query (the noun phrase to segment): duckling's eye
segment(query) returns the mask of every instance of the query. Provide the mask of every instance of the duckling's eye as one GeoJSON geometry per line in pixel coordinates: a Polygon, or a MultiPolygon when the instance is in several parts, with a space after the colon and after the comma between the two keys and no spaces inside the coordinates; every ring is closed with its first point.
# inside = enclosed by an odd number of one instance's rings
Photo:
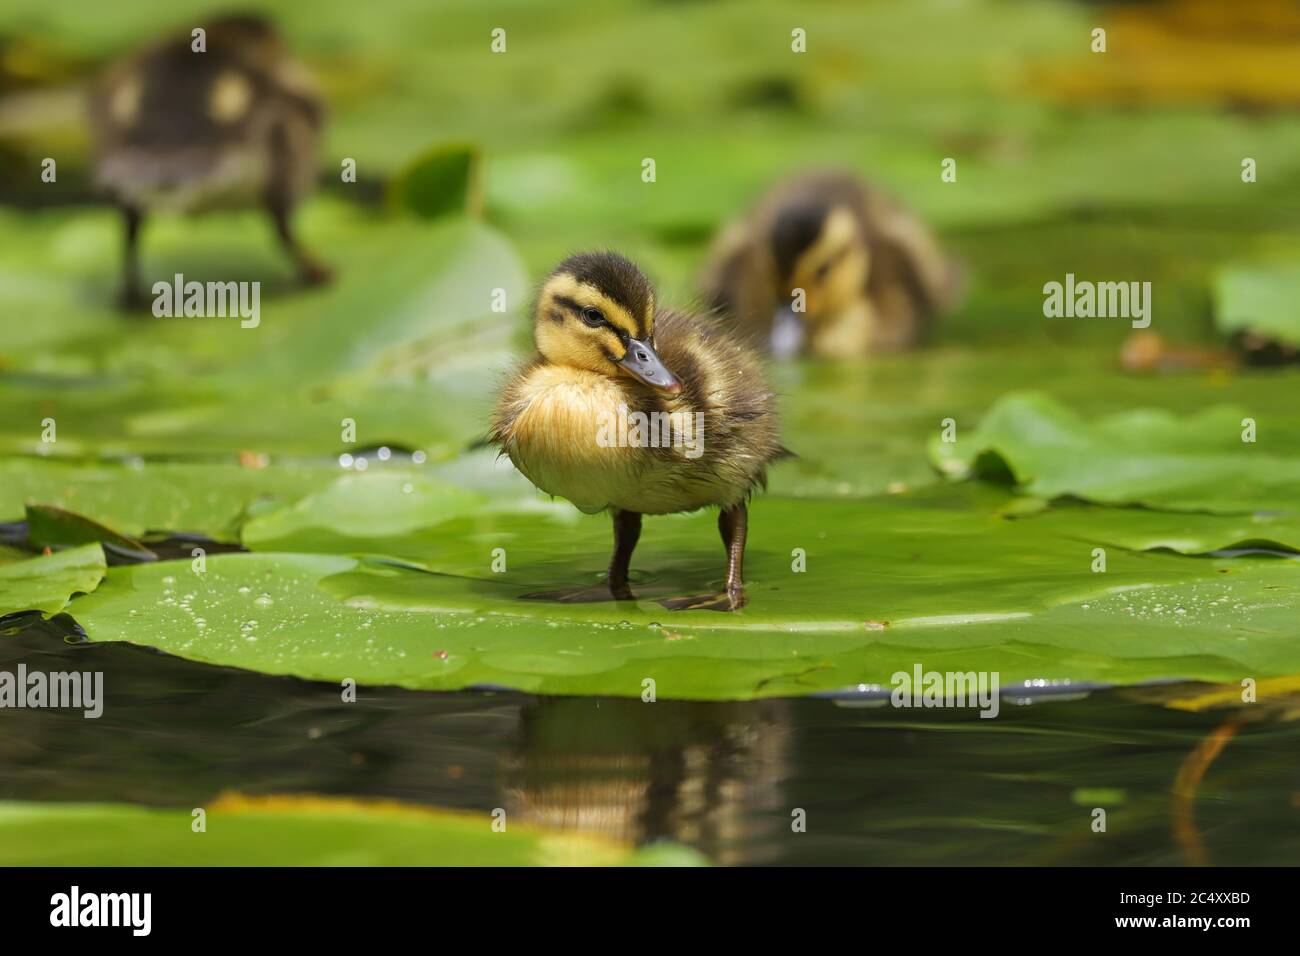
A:
{"type": "Polygon", "coordinates": [[[594,328],[602,326],[606,324],[605,318],[600,310],[594,307],[586,307],[581,310],[581,317],[586,325],[594,328]]]}
{"type": "Polygon", "coordinates": [[[839,249],[827,259],[816,269],[815,274],[816,279],[820,280],[824,280],[831,270],[838,262],[844,258],[848,251],[847,246],[839,249]]]}

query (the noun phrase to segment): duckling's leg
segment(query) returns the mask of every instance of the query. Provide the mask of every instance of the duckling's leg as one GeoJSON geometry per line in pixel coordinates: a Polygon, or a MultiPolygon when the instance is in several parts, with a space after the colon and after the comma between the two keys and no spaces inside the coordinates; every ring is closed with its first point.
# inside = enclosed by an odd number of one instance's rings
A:
{"type": "Polygon", "coordinates": [[[264,195],[264,203],[273,220],[280,241],[295,263],[301,281],[308,285],[319,285],[332,280],[332,271],[313,257],[299,242],[292,227],[291,216],[293,205],[293,177],[296,163],[289,129],[283,124],[279,124],[271,132],[271,176],[264,195]]]}
{"type": "Polygon", "coordinates": [[[605,586],[588,586],[552,591],[528,593],[520,596],[523,600],[536,600],[566,603],[592,603],[613,600],[636,600],[629,583],[629,571],[630,561],[641,532],[642,513],[614,509],[612,513],[614,533],[614,548],[609,564],[605,586]]]}
{"type": "Polygon", "coordinates": [[[121,205],[125,225],[124,239],[123,284],[119,300],[124,308],[131,308],[144,304],[145,298],[140,287],[138,246],[142,215],[134,206],[121,205]]]}
{"type": "Polygon", "coordinates": [[[308,285],[319,285],[329,282],[332,278],[332,271],[313,257],[298,241],[291,223],[291,205],[287,198],[276,187],[272,187],[267,196],[266,206],[273,219],[279,240],[294,262],[302,282],[308,285]]]}
{"type": "Polygon", "coordinates": [[[634,599],[628,580],[631,557],[641,533],[642,519],[641,513],[622,510],[613,510],[614,541],[615,545],[608,570],[607,581],[611,594],[618,600],[634,599]]]}
{"type": "Polygon", "coordinates": [[[743,502],[720,513],[718,525],[728,556],[728,567],[726,585],[726,595],[733,610],[744,606],[747,600],[743,587],[743,560],[747,537],[747,506],[743,502]]]}
{"type": "Polygon", "coordinates": [[[726,584],[724,591],[716,594],[670,599],[659,602],[665,607],[672,610],[699,609],[725,611],[738,610],[748,602],[743,587],[743,559],[747,536],[747,506],[743,503],[723,510],[719,516],[718,526],[728,557],[726,584]]]}

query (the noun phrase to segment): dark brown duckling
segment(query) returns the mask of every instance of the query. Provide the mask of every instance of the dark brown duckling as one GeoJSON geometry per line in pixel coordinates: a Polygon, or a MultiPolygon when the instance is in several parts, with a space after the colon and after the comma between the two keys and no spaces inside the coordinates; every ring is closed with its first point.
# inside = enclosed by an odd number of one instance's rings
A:
{"type": "Polygon", "coordinates": [[[745,218],[727,228],[717,242],[704,281],[705,293],[716,308],[735,319],[778,356],[806,354],[829,358],[847,358],[875,352],[910,349],[922,343],[933,327],[937,314],[953,305],[959,294],[960,271],[919,218],[851,174],[832,171],[802,175],[776,185],[745,218]]]}
{"type": "Polygon", "coordinates": [[[206,50],[195,52],[191,33],[171,37],[112,64],[93,86],[89,99],[95,180],[121,210],[126,221],[123,301],[134,304],[143,300],[138,267],[138,238],[145,214],[163,210],[196,212],[212,208],[262,207],[271,215],[280,242],[293,259],[301,279],[310,285],[328,280],[331,273],[300,245],[291,223],[292,210],[316,182],[315,154],[326,112],[310,78],[289,55],[280,36],[269,22],[257,16],[227,16],[202,24],[206,32],[206,50]]]}

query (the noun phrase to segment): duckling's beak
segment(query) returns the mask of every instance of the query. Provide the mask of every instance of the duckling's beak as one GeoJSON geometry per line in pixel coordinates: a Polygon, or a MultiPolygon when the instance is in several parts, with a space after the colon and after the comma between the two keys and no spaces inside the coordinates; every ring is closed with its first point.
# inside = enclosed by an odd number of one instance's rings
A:
{"type": "Polygon", "coordinates": [[[670,394],[680,393],[682,389],[681,383],[673,373],[667,369],[662,360],[650,345],[640,340],[630,339],[626,353],[619,364],[636,378],[655,388],[670,394]]]}

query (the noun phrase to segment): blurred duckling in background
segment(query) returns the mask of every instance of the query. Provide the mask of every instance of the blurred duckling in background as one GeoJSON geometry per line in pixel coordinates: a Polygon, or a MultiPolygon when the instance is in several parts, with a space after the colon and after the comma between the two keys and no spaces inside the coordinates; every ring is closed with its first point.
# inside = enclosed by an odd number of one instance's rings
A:
{"type": "Polygon", "coordinates": [[[726,229],[716,243],[704,281],[706,295],[718,310],[731,316],[780,358],[804,353],[827,358],[846,358],[875,352],[905,350],[919,345],[931,330],[938,313],[954,305],[959,294],[960,271],[921,220],[849,173],[821,172],[796,177],[774,187],[745,218],[726,229]]]}
{"type": "Polygon", "coordinates": [[[747,533],[747,499],[766,482],[767,465],[789,453],[779,444],[776,406],[756,356],[736,341],[732,331],[683,312],[658,309],[651,283],[633,263],[615,253],[591,253],[566,258],[545,281],[535,307],[534,330],[538,356],[518,370],[505,387],[494,414],[490,439],[535,486],[551,495],[565,498],[585,513],[612,512],[615,545],[606,582],[614,599],[630,599],[629,566],[645,514],[668,514],[715,506],[721,509],[718,525],[727,554],[726,581],[720,593],[662,601],[670,609],[736,610],[746,602],[741,573],[747,533]],[[625,422],[650,422],[642,441],[628,441],[625,422]]]}
{"type": "Polygon", "coordinates": [[[144,215],[161,210],[192,212],[213,208],[263,207],[271,215],[279,240],[294,260],[301,280],[311,285],[329,280],[330,272],[299,244],[290,221],[293,209],[315,183],[316,147],[326,113],[310,78],[289,56],[275,28],[261,17],[226,16],[202,25],[206,32],[205,51],[194,51],[192,34],[170,38],[113,64],[92,88],[89,102],[96,185],[106,191],[122,211],[125,222],[124,303],[142,302],[137,245],[144,215]]]}

